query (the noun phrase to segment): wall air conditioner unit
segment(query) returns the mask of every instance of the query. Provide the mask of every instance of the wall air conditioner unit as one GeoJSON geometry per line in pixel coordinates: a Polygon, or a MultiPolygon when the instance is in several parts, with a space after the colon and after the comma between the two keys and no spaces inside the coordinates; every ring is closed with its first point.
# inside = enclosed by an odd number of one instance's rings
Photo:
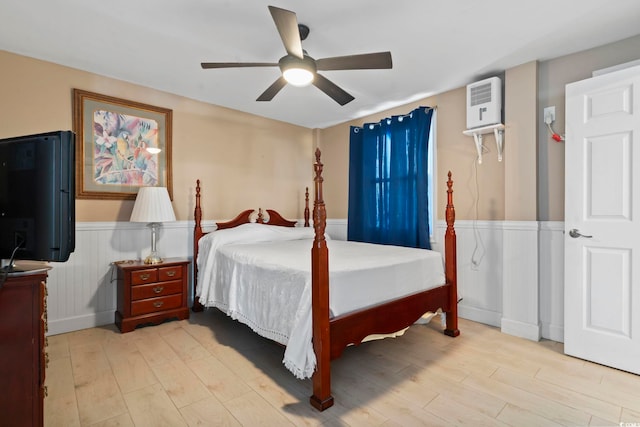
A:
{"type": "Polygon", "coordinates": [[[498,77],[492,77],[467,85],[467,129],[472,129],[501,123],[501,112],[502,108],[501,101],[502,97],[501,92],[501,79],[498,77]]]}
{"type": "Polygon", "coordinates": [[[468,136],[473,136],[475,142],[478,158],[478,163],[482,163],[483,145],[483,134],[493,133],[495,136],[498,154],[498,161],[502,161],[504,131],[505,127],[501,122],[502,118],[502,98],[501,79],[498,77],[492,77],[467,85],[467,129],[462,133],[468,136]]]}

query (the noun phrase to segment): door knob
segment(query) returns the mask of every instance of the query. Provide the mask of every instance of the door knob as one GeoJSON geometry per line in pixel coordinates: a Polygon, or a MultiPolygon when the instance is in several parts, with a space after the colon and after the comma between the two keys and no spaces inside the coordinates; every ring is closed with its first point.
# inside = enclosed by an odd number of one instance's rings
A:
{"type": "Polygon", "coordinates": [[[569,232],[570,237],[575,238],[583,237],[586,238],[591,238],[594,236],[588,235],[584,235],[580,233],[578,229],[571,229],[569,232]]]}

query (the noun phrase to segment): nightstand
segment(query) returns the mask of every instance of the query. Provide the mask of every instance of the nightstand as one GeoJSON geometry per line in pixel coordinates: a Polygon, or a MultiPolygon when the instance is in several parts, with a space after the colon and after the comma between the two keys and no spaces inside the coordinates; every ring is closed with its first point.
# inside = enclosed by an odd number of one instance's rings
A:
{"type": "Polygon", "coordinates": [[[182,258],[166,258],[163,263],[155,264],[146,264],[142,261],[126,261],[115,263],[117,271],[117,310],[115,314],[115,323],[122,333],[129,332],[142,325],[157,324],[170,319],[189,319],[188,298],[188,281],[190,260],[182,258]]]}

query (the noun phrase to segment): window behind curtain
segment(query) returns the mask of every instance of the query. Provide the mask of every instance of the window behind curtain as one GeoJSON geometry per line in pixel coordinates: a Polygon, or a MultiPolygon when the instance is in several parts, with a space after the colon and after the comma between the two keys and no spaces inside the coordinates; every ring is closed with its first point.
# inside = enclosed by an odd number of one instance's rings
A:
{"type": "Polygon", "coordinates": [[[430,222],[432,218],[430,211],[430,159],[429,150],[433,109],[426,107],[421,107],[406,115],[388,118],[376,123],[366,124],[362,127],[352,127],[350,135],[348,236],[349,240],[414,247],[430,248],[430,222]]]}

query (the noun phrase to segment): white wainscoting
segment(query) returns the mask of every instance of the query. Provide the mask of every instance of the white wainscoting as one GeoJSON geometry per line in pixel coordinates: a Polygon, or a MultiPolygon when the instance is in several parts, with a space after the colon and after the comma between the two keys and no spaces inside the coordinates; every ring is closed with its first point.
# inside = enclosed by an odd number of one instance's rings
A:
{"type": "MultiPolygon", "coordinates": [[[[456,221],[458,259],[458,274],[460,303],[459,312],[461,317],[499,327],[504,326],[505,314],[511,308],[503,301],[505,287],[522,281],[524,274],[537,277],[539,288],[528,279],[526,290],[532,295],[540,295],[535,301],[515,299],[519,304],[525,303],[525,313],[531,313],[538,306],[539,323],[524,319],[525,330],[539,326],[542,338],[563,341],[563,223],[484,221],[456,221]],[[532,239],[537,240],[538,254],[530,252],[532,239]],[[524,248],[517,250],[521,237],[526,236],[524,248]],[[511,248],[506,254],[505,243],[511,248]],[[510,283],[505,283],[505,277],[510,277],[510,283]]],[[[150,231],[145,224],[122,222],[76,223],[76,249],[67,263],[52,263],[53,269],[49,272],[47,305],[48,309],[49,331],[51,335],[112,323],[116,307],[116,282],[112,265],[113,261],[143,258],[150,250],[150,231]]],[[[165,224],[161,228],[157,244],[159,252],[166,257],[193,257],[192,221],[179,221],[165,224]]],[[[347,239],[347,220],[328,219],[326,232],[334,239],[347,239]]],[[[440,220],[436,226],[434,249],[441,251],[446,224],[440,220]]],[[[203,222],[204,229],[214,229],[214,221],[203,222]]],[[[520,320],[507,317],[510,325],[520,320]]]]}
{"type": "Polygon", "coordinates": [[[539,259],[539,278],[540,318],[542,330],[542,337],[555,341],[564,342],[564,222],[549,222],[540,222],[539,259]]]}
{"type": "MultiPolygon", "coordinates": [[[[564,290],[564,222],[508,221],[465,221],[457,220],[456,225],[458,260],[458,283],[460,297],[459,312],[460,317],[499,327],[503,332],[534,340],[542,338],[563,342],[564,290]]],[[[436,224],[438,244],[433,248],[439,250],[446,225],[443,220],[436,224]]]]}
{"type": "MultiPolygon", "coordinates": [[[[494,221],[467,221],[457,220],[455,224],[457,240],[458,288],[459,299],[459,316],[471,320],[499,327],[502,310],[502,295],[503,273],[502,269],[503,249],[503,236],[502,223],[494,221]]],[[[441,252],[446,225],[445,221],[437,221],[435,237],[437,244],[432,248],[441,252]]]]}
{"type": "Polygon", "coordinates": [[[541,329],[539,304],[538,273],[538,238],[539,224],[535,222],[505,221],[503,225],[503,260],[502,264],[503,274],[503,307],[500,327],[503,332],[537,341],[541,336],[541,329]]]}

